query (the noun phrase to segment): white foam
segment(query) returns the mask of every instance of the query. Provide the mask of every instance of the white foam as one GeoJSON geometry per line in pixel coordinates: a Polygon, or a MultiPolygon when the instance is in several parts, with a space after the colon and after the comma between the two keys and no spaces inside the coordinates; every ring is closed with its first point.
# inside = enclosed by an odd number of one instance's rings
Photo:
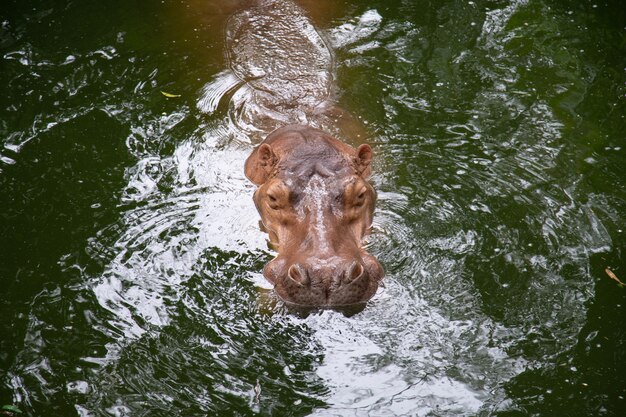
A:
{"type": "Polygon", "coordinates": [[[374,9],[373,9],[365,12],[365,13],[355,20],[347,22],[329,31],[328,36],[333,47],[338,49],[347,47],[363,40],[366,40],[378,30],[382,21],[382,16],[374,9]]]}

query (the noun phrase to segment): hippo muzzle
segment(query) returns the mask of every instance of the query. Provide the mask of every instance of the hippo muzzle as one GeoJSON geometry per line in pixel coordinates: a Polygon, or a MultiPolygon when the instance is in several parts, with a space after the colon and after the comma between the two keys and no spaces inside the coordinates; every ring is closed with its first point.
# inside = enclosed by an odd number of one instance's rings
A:
{"type": "Polygon", "coordinates": [[[246,176],[259,187],[254,194],[254,200],[271,242],[278,251],[277,257],[266,265],[263,276],[275,285],[275,292],[286,302],[302,306],[333,307],[364,303],[374,295],[384,274],[381,264],[361,247],[361,242],[371,226],[376,196],[374,189],[366,180],[371,170],[372,151],[368,145],[361,145],[356,149],[337,140],[320,130],[305,126],[291,125],[274,131],[255,149],[246,162],[246,176]]]}
{"type": "Polygon", "coordinates": [[[286,262],[279,258],[270,262],[264,269],[264,275],[267,279],[275,284],[275,290],[279,297],[287,302],[301,306],[324,307],[344,306],[363,303],[371,298],[376,292],[379,281],[383,275],[382,268],[376,259],[370,255],[366,255],[368,260],[351,260],[342,258],[328,259],[310,259],[307,263],[293,262],[286,262]]]}

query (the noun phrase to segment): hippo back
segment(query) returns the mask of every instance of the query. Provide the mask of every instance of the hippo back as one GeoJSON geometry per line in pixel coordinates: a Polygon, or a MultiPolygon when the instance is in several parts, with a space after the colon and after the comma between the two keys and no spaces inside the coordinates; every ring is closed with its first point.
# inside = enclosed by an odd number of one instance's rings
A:
{"type": "Polygon", "coordinates": [[[271,112],[276,112],[284,116],[285,120],[295,121],[318,111],[329,98],[332,92],[333,78],[332,74],[333,62],[331,52],[302,9],[292,2],[283,0],[257,0],[254,5],[231,16],[227,24],[226,35],[227,56],[231,69],[237,77],[251,87],[252,101],[271,112]]]}

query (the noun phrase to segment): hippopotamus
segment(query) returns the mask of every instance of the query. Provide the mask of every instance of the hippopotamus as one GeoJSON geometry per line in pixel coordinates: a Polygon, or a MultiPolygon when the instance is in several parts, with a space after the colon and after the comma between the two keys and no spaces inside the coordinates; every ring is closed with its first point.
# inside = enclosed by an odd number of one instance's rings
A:
{"type": "Polygon", "coordinates": [[[245,175],[258,187],[253,198],[263,223],[278,254],[264,269],[264,276],[272,283],[278,296],[290,303],[306,306],[341,306],[365,302],[374,295],[383,276],[383,270],[379,262],[362,248],[361,241],[371,227],[377,193],[367,179],[371,171],[372,149],[368,144],[362,144],[355,149],[319,129],[301,125],[288,125],[273,132],[255,149],[245,162],[245,175]]]}
{"type": "Polygon", "coordinates": [[[241,125],[266,135],[245,162],[245,176],[257,186],[253,199],[271,243],[278,255],[264,267],[263,274],[274,286],[275,293],[288,304],[315,307],[334,307],[363,304],[374,295],[384,274],[381,264],[362,247],[362,240],[371,227],[377,193],[369,182],[373,152],[367,143],[351,147],[328,132],[339,113],[334,103],[333,54],[302,8],[289,0],[257,0],[229,17],[226,28],[226,55],[230,69],[205,88],[205,98],[199,102],[199,108],[211,111],[217,107],[220,95],[237,87],[231,98],[230,109],[241,125]]]}

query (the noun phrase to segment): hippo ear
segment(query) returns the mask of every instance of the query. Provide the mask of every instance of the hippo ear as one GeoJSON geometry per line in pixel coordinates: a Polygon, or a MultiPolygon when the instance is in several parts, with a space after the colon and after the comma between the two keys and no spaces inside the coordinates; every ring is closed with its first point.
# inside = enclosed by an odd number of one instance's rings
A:
{"type": "Polygon", "coordinates": [[[358,174],[365,178],[369,177],[371,173],[371,163],[373,156],[373,152],[370,146],[366,144],[362,144],[356,149],[356,154],[355,163],[358,174]]]}
{"type": "Polygon", "coordinates": [[[270,145],[265,142],[255,149],[245,162],[245,174],[247,178],[257,186],[261,185],[266,182],[274,167],[277,161],[277,159],[270,145]]]}

